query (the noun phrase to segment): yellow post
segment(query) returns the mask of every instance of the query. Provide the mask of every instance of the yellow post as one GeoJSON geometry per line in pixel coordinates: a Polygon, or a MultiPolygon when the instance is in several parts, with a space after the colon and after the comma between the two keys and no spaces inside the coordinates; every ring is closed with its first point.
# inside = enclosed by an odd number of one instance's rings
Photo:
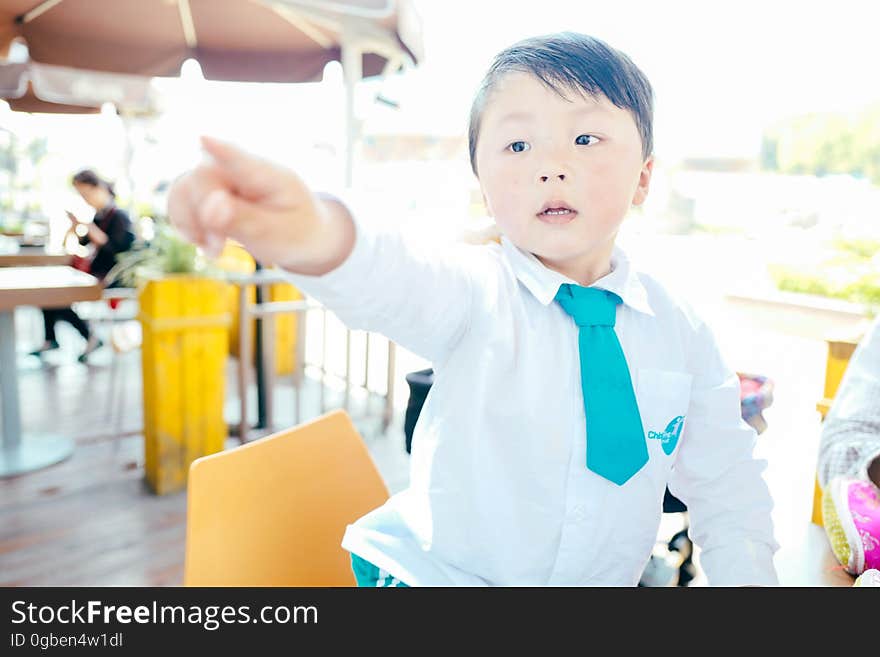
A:
{"type": "MultiPolygon", "coordinates": [[[[223,250],[214,265],[225,271],[248,274],[255,272],[255,262],[253,258],[243,247],[232,241],[228,240],[225,245],[223,250]]],[[[239,332],[239,297],[237,285],[229,284],[226,291],[227,296],[228,310],[231,314],[231,321],[228,334],[228,345],[229,353],[233,356],[238,357],[239,332]]],[[[255,286],[248,286],[247,295],[248,303],[253,304],[256,298],[255,286]]],[[[251,320],[250,335],[254,335],[255,320],[251,320]]]]}
{"type": "Polygon", "coordinates": [[[193,275],[181,275],[148,281],[139,294],[140,320],[143,332],[142,364],[144,409],[145,463],[146,478],[154,492],[161,495],[185,488],[189,465],[197,458],[223,450],[228,428],[223,415],[229,318],[226,283],[193,275]]]}
{"type": "MultiPolygon", "coordinates": [[[[264,320],[275,322],[275,351],[276,375],[293,374],[295,367],[295,348],[297,332],[296,315],[285,313],[264,320]]],[[[255,269],[255,260],[241,245],[228,240],[215,265],[226,271],[241,273],[253,273],[255,269]]],[[[230,284],[227,294],[231,321],[229,333],[229,353],[238,358],[239,328],[239,303],[238,286],[230,284]]],[[[270,284],[267,301],[287,301],[304,299],[302,294],[294,285],[282,283],[270,284]]],[[[249,285],[247,292],[248,303],[252,304],[256,302],[256,293],[255,286],[249,285]]],[[[255,320],[251,320],[250,336],[255,335],[255,320]]]]}
{"type": "Polygon", "coordinates": [[[828,348],[824,385],[823,398],[816,405],[821,415],[821,419],[824,420],[830,408],[848,365],[850,359],[858,344],[858,338],[849,340],[827,340],[828,348]]]}
{"type": "Polygon", "coordinates": [[[814,486],[814,492],[811,522],[822,527],[823,524],[822,513],[822,490],[819,484],[818,476],[816,476],[814,486]]]}
{"type": "MultiPolygon", "coordinates": [[[[276,342],[274,351],[277,375],[293,374],[297,365],[295,361],[295,348],[297,337],[297,316],[291,313],[285,313],[274,316],[276,342]]],[[[288,301],[301,300],[305,297],[294,285],[282,283],[271,284],[269,291],[269,297],[271,301],[288,301]]]]}

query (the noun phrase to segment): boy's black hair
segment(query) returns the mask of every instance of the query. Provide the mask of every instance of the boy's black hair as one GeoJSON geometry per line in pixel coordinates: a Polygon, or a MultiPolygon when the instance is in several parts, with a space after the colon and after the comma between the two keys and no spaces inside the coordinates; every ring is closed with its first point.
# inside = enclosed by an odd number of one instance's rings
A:
{"type": "Polygon", "coordinates": [[[522,40],[496,55],[476,95],[471,108],[469,127],[469,147],[472,170],[478,176],[475,158],[482,113],[490,93],[505,74],[516,71],[532,74],[564,98],[566,91],[575,91],[592,96],[603,95],[616,106],[631,111],[641,137],[644,159],[653,152],[653,94],[651,86],[645,75],[626,55],[594,37],[572,32],[563,32],[522,40]]]}

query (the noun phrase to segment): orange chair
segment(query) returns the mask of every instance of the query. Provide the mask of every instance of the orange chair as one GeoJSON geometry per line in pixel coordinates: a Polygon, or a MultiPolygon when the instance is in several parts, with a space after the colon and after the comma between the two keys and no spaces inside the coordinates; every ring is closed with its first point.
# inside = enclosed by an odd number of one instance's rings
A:
{"type": "Polygon", "coordinates": [[[388,500],[389,492],[358,432],[345,412],[340,409],[295,427],[229,450],[197,459],[191,465],[189,474],[184,586],[355,586],[349,554],[339,545],[347,525],[388,500]]]}

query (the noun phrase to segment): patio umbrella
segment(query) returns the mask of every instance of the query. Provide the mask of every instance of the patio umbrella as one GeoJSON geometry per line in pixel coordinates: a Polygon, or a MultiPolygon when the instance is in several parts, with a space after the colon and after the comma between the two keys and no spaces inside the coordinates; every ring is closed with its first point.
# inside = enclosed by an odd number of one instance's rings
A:
{"type": "Polygon", "coordinates": [[[154,115],[159,111],[157,95],[148,78],[137,76],[88,71],[80,69],[40,64],[33,62],[0,62],[0,96],[8,102],[13,111],[78,114],[99,112],[102,105],[107,102],[113,103],[121,114],[128,116],[154,115]]]}
{"type": "Polygon", "coordinates": [[[346,118],[347,124],[346,183],[351,184],[352,154],[358,131],[353,109],[353,87],[360,78],[395,71],[406,62],[414,64],[422,59],[421,23],[409,0],[5,0],[0,6],[0,55],[4,54],[16,38],[25,40],[32,59],[37,62],[103,71],[151,76],[176,76],[184,59],[197,59],[207,79],[236,81],[303,82],[318,80],[329,61],[341,61],[346,85],[346,118]]]}
{"type": "Polygon", "coordinates": [[[364,53],[363,71],[366,76],[380,74],[388,61],[402,55],[416,62],[421,57],[420,28],[409,3],[384,0],[130,0],[5,0],[0,6],[0,56],[15,37],[25,39],[33,61],[95,70],[154,76],[176,76],[182,62],[189,58],[197,58],[207,79],[276,82],[301,82],[319,79],[325,63],[340,59],[343,41],[358,44],[364,53]]]}
{"type": "Polygon", "coordinates": [[[34,89],[32,84],[29,80],[26,84],[26,90],[22,95],[14,97],[7,97],[5,90],[2,94],[3,98],[9,105],[12,111],[31,113],[76,114],[95,114],[100,113],[101,107],[49,101],[40,98],[34,89]]]}

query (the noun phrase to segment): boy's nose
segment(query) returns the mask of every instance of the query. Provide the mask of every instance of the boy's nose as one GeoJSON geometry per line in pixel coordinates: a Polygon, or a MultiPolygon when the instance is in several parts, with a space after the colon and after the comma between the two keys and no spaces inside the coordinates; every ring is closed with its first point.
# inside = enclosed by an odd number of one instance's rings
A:
{"type": "Polygon", "coordinates": [[[557,179],[561,181],[564,181],[567,175],[563,173],[559,173],[551,176],[545,175],[539,176],[541,182],[546,182],[551,179],[557,179]]]}

